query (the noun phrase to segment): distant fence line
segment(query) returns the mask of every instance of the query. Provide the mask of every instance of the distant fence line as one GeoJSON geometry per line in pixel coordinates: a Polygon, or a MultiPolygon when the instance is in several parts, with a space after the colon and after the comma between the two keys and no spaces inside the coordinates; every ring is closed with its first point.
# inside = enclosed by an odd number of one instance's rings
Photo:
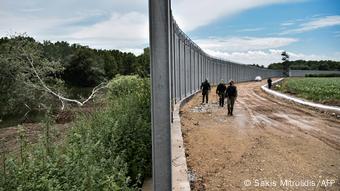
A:
{"type": "Polygon", "coordinates": [[[303,77],[308,74],[340,74],[340,71],[330,71],[314,70],[290,70],[289,72],[289,76],[292,77],[303,77]]]}

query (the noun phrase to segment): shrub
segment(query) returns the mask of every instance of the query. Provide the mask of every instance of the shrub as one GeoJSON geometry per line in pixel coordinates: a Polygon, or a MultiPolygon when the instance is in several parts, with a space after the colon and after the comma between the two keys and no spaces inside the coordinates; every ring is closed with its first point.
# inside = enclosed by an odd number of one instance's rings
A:
{"type": "Polygon", "coordinates": [[[142,79],[135,76],[119,76],[110,82],[108,96],[110,101],[107,108],[101,108],[97,111],[91,114],[87,114],[79,117],[68,134],[66,141],[63,145],[58,145],[54,144],[50,141],[53,136],[50,120],[45,121],[45,135],[41,138],[39,143],[34,145],[30,149],[25,142],[24,130],[20,140],[22,153],[19,159],[3,156],[3,169],[0,175],[2,177],[1,182],[0,190],[125,190],[137,190],[144,176],[150,173],[151,165],[150,90],[149,79],[142,79]]]}
{"type": "Polygon", "coordinates": [[[328,74],[306,74],[305,77],[340,77],[340,73],[330,73],[328,74]]]}

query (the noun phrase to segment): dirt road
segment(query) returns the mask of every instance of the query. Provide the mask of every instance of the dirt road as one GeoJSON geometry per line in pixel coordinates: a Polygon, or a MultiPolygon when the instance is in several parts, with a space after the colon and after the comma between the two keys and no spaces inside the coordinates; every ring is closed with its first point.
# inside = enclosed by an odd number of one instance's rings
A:
{"type": "Polygon", "coordinates": [[[239,95],[233,116],[227,116],[226,108],[219,108],[214,88],[211,93],[209,104],[201,105],[201,94],[195,95],[181,110],[182,129],[187,158],[188,166],[193,176],[192,190],[225,190],[229,191],[246,190],[340,190],[340,120],[312,110],[278,100],[267,95],[260,90],[260,83],[247,83],[237,84],[239,95]]]}

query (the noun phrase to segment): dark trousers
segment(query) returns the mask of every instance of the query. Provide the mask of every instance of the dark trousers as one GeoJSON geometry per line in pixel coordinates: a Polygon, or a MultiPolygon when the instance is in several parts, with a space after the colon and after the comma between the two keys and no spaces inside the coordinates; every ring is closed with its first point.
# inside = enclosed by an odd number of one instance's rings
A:
{"type": "Polygon", "coordinates": [[[271,89],[272,85],[272,83],[268,83],[268,88],[271,89]]]}
{"type": "Polygon", "coordinates": [[[234,104],[236,99],[237,98],[233,96],[229,96],[227,99],[228,110],[228,114],[232,115],[233,113],[234,104]]]}
{"type": "Polygon", "coordinates": [[[225,94],[221,93],[223,94],[219,94],[219,106],[224,107],[225,94]]]}
{"type": "Polygon", "coordinates": [[[202,98],[202,102],[203,104],[205,99],[207,104],[208,102],[208,91],[204,91],[202,92],[203,100],[202,98]]]}

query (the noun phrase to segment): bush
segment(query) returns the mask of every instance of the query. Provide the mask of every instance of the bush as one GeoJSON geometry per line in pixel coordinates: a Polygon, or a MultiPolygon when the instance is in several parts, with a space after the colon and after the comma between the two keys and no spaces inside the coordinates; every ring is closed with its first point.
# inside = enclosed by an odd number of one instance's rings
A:
{"type": "Polygon", "coordinates": [[[51,143],[52,132],[51,128],[51,124],[49,120],[45,122],[45,135],[41,139],[39,143],[29,148],[26,143],[24,133],[22,133],[20,158],[9,157],[3,156],[4,167],[0,175],[2,177],[1,182],[0,190],[128,190],[137,190],[144,176],[150,173],[151,163],[150,86],[148,79],[142,79],[135,76],[119,76],[110,82],[108,96],[110,101],[107,108],[102,108],[96,112],[79,117],[74,124],[67,137],[66,142],[62,145],[55,145],[51,143]]]}
{"type": "Polygon", "coordinates": [[[305,77],[340,77],[340,73],[330,73],[328,74],[306,74],[305,77]]]}

